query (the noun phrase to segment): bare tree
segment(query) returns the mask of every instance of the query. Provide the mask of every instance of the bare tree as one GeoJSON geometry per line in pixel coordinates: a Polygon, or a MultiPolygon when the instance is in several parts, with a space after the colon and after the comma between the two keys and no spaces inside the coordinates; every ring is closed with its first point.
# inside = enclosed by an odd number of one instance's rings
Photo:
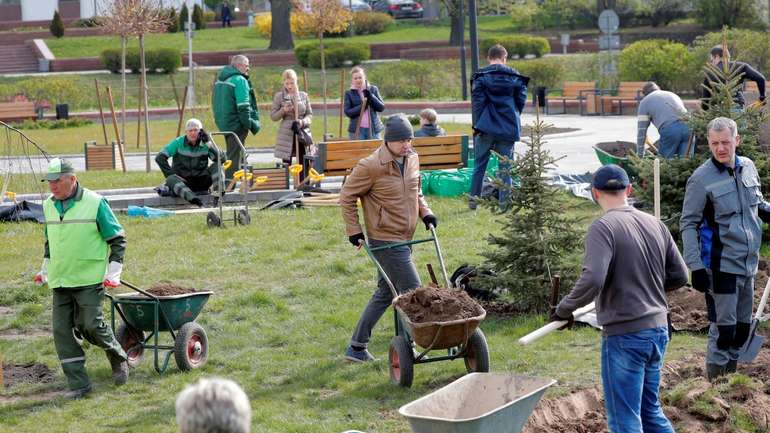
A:
{"type": "Polygon", "coordinates": [[[141,67],[140,93],[141,103],[144,110],[145,132],[146,172],[151,170],[149,139],[149,125],[148,104],[144,44],[144,38],[145,34],[165,32],[168,25],[168,15],[163,9],[159,0],[114,0],[110,6],[105,12],[105,18],[102,25],[106,33],[121,36],[123,49],[122,56],[123,84],[123,121],[125,125],[125,95],[126,91],[125,76],[125,65],[126,43],[128,37],[138,37],[139,41],[140,69],[141,67]]]}
{"type": "MultiPolygon", "coordinates": [[[[460,12],[461,3],[467,0],[441,0],[450,18],[450,40],[449,42],[451,46],[460,46],[464,34],[463,29],[464,23],[461,19],[460,12]]],[[[465,7],[467,11],[467,3],[465,7]]]]}
{"type": "Polygon", "coordinates": [[[271,27],[270,44],[268,49],[273,50],[289,50],[294,48],[294,46],[290,23],[292,4],[290,0],[270,0],[271,6],[271,27]]]}

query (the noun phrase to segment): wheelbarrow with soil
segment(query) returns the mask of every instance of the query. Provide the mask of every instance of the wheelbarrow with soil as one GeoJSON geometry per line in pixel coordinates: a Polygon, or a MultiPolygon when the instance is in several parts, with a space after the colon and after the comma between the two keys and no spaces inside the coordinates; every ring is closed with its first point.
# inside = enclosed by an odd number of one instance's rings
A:
{"type": "MultiPolygon", "coordinates": [[[[452,291],[448,297],[447,292],[451,288],[435,229],[430,227],[432,237],[428,238],[373,247],[364,242],[364,247],[391,291],[393,297],[395,332],[389,348],[389,369],[391,381],[401,386],[408,387],[412,386],[415,364],[463,359],[468,372],[489,372],[489,353],[485,336],[478,326],[486,316],[485,310],[462,291],[452,291]],[[446,286],[443,290],[436,285],[418,289],[399,295],[392,282],[373,253],[380,250],[433,241],[446,286]],[[473,308],[462,308],[460,314],[454,314],[454,310],[447,315],[436,315],[431,313],[429,304],[437,299],[435,294],[439,294],[438,301],[458,302],[466,305],[473,304],[473,308]],[[445,349],[447,354],[438,356],[428,356],[428,352],[445,349]],[[422,348],[420,353],[415,346],[422,348]]],[[[436,284],[435,278],[431,271],[431,276],[436,284]]]]}
{"type": "Polygon", "coordinates": [[[628,155],[636,152],[636,144],[631,142],[623,141],[611,141],[609,142],[600,142],[593,146],[598,159],[602,165],[615,164],[625,169],[631,175],[633,168],[630,162],[628,155]]]}
{"type": "Polygon", "coordinates": [[[157,294],[142,289],[124,281],[120,283],[136,292],[115,295],[107,294],[111,301],[111,323],[117,339],[127,354],[128,365],[133,368],[141,363],[145,349],[152,349],[154,356],[154,369],[162,375],[167,369],[172,353],[180,370],[187,371],[201,367],[206,363],[208,355],[208,341],[206,331],[195,320],[213,291],[190,291],[174,287],[160,288],[156,290],[157,294]],[[160,344],[160,332],[169,332],[173,344],[160,344]],[[116,311],[123,321],[116,329],[116,311]],[[162,363],[158,353],[163,350],[167,351],[162,363]]]}

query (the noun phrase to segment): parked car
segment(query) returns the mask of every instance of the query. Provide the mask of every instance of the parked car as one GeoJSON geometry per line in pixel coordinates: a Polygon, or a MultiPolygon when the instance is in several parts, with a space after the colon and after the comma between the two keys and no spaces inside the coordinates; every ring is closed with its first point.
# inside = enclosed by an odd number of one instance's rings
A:
{"type": "Polygon", "coordinates": [[[350,9],[353,12],[370,12],[372,9],[369,4],[362,0],[340,0],[341,4],[346,8],[350,9]]]}
{"type": "Polygon", "coordinates": [[[376,0],[371,8],[375,11],[387,13],[396,19],[403,18],[422,18],[424,9],[421,3],[411,0],[376,0]]]}

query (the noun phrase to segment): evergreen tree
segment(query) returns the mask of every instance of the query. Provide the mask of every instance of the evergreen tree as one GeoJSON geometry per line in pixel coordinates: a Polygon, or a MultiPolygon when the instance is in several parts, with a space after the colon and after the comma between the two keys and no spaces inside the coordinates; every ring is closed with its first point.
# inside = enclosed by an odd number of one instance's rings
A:
{"type": "Polygon", "coordinates": [[[203,16],[203,12],[201,8],[198,4],[195,4],[193,10],[192,20],[195,24],[196,28],[200,30],[206,28],[206,23],[203,16]]]}
{"type": "Polygon", "coordinates": [[[186,24],[188,20],[188,16],[189,12],[186,3],[184,3],[180,11],[179,18],[179,28],[180,30],[185,29],[186,24]]]}
{"type": "Polygon", "coordinates": [[[179,25],[179,21],[177,16],[176,9],[172,7],[168,11],[168,20],[167,33],[177,33],[180,29],[179,25]]]}
{"type": "Polygon", "coordinates": [[[49,28],[52,35],[58,38],[63,37],[65,29],[63,22],[58,10],[55,11],[55,12],[49,28]]]}
{"type": "MultiPolygon", "coordinates": [[[[504,217],[501,231],[490,235],[488,241],[494,248],[481,254],[487,259],[483,267],[493,271],[493,275],[482,276],[479,281],[483,287],[494,290],[502,287],[509,292],[512,302],[519,311],[545,311],[548,307],[552,275],[559,273],[567,285],[576,278],[577,272],[573,257],[580,247],[582,234],[577,229],[579,219],[568,216],[565,212],[565,203],[558,188],[549,184],[547,172],[555,167],[556,159],[544,147],[543,135],[547,127],[538,116],[532,128],[526,152],[511,163],[510,173],[514,179],[514,187],[497,182],[498,187],[507,190],[509,194],[508,206],[510,210],[504,217]]],[[[481,205],[495,209],[500,206],[493,201],[485,200],[481,205]]],[[[506,162],[507,158],[501,157],[501,162],[506,162]]]]}

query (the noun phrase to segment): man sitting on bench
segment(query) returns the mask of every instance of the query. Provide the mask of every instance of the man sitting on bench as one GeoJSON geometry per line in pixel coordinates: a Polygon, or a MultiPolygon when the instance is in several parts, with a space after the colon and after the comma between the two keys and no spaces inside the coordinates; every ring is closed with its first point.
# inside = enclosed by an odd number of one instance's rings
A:
{"type": "MultiPolygon", "coordinates": [[[[162,151],[157,154],[155,160],[165,177],[165,184],[173,194],[184,199],[197,206],[202,207],[203,203],[196,193],[207,193],[210,187],[219,180],[220,171],[216,164],[209,165],[209,159],[216,162],[217,158],[216,147],[209,145],[209,135],[203,130],[201,121],[192,117],[186,124],[186,134],[176,138],[166,145],[162,151]],[[171,167],[168,162],[168,158],[173,158],[171,167]]],[[[225,153],[220,151],[219,160],[223,163],[226,157],[225,153]]]]}

